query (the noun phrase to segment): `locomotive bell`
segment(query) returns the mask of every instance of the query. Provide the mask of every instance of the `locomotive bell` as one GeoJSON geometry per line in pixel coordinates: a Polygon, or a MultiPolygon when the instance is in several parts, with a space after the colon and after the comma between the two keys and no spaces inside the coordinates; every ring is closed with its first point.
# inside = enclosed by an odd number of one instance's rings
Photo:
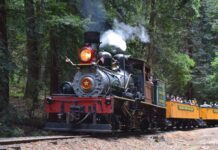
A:
{"type": "Polygon", "coordinates": [[[108,52],[102,51],[98,53],[98,55],[100,62],[101,65],[107,67],[107,68],[111,68],[112,62],[112,57],[110,53],[108,52]]]}
{"type": "Polygon", "coordinates": [[[129,60],[127,59],[131,57],[131,55],[120,54],[116,54],[114,57],[114,59],[116,59],[119,63],[120,68],[124,69],[125,68],[125,64],[126,60],[129,60]]]}

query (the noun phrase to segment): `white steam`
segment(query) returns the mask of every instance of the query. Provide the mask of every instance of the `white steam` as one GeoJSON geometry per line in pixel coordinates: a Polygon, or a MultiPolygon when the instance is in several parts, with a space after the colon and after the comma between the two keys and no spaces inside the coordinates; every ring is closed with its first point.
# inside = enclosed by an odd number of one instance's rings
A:
{"type": "Polygon", "coordinates": [[[123,38],[117,33],[112,30],[107,30],[109,31],[104,32],[102,36],[101,37],[101,43],[100,47],[103,47],[109,45],[115,46],[121,49],[121,50],[125,51],[127,47],[126,44],[125,40],[123,40],[123,38]]]}
{"type": "Polygon", "coordinates": [[[126,41],[131,40],[135,38],[138,38],[141,42],[146,43],[147,43],[150,41],[149,36],[146,29],[142,25],[136,26],[133,27],[126,24],[122,22],[118,22],[117,20],[114,20],[114,26],[112,30],[108,30],[101,35],[101,43],[100,47],[104,47],[108,45],[117,47],[124,51],[125,51],[127,47],[126,45],[126,41]]]}

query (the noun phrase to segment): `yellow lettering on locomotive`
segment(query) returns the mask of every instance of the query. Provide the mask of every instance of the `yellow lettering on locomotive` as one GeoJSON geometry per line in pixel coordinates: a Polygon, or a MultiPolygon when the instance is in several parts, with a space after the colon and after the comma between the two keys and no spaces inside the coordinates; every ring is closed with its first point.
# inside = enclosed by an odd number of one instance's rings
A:
{"type": "Polygon", "coordinates": [[[195,109],[191,106],[188,106],[178,105],[178,109],[180,110],[189,111],[193,112],[194,110],[195,109]]]}

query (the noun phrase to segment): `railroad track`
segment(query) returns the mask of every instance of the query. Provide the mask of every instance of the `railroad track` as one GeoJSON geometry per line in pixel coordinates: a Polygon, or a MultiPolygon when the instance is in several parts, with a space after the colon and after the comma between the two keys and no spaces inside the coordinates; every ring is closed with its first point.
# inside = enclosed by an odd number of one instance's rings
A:
{"type": "Polygon", "coordinates": [[[20,145],[27,143],[38,142],[45,141],[51,143],[56,143],[60,140],[70,139],[79,138],[96,138],[103,139],[112,138],[117,139],[125,137],[132,137],[132,136],[136,137],[140,137],[145,135],[150,136],[152,136],[152,138],[158,141],[158,140],[162,138],[163,137],[159,137],[160,132],[161,133],[163,133],[166,131],[158,131],[154,133],[149,132],[133,131],[134,132],[128,131],[130,132],[119,132],[111,134],[93,134],[75,135],[70,136],[72,135],[50,136],[31,137],[26,137],[8,138],[0,138],[0,150],[22,150],[22,146],[20,145]]]}
{"type": "Polygon", "coordinates": [[[23,150],[23,144],[33,144],[34,146],[34,142],[47,142],[56,145],[62,140],[72,139],[79,138],[92,138],[103,139],[105,140],[113,138],[114,139],[119,139],[130,137],[137,137],[146,136],[150,137],[156,141],[159,141],[164,140],[162,135],[161,137],[160,134],[166,132],[164,131],[157,131],[156,133],[152,133],[136,131],[132,132],[131,131],[129,132],[120,132],[112,134],[92,134],[76,135],[70,136],[72,135],[56,136],[49,136],[31,137],[27,137],[9,138],[0,138],[0,150],[23,150]]]}
{"type": "MultiPolygon", "coordinates": [[[[77,135],[69,136],[71,135],[59,136],[49,136],[31,137],[24,137],[6,138],[0,138],[0,150],[4,150],[3,146],[2,148],[1,146],[17,145],[22,144],[34,142],[45,141],[52,141],[68,139],[79,138],[91,137],[98,138],[112,138],[110,137],[120,138],[128,136],[146,135],[149,135],[149,133],[144,133],[137,131],[133,132],[119,132],[115,134],[93,134],[77,135]]],[[[157,132],[160,133],[160,131],[157,132]]]]}
{"type": "MultiPolygon", "coordinates": [[[[0,138],[0,146],[7,145],[20,144],[34,142],[42,141],[51,140],[55,140],[70,139],[80,137],[82,136],[45,136],[43,137],[28,137],[12,138],[0,138]]],[[[1,150],[1,147],[0,149],[1,150]]]]}
{"type": "MultiPolygon", "coordinates": [[[[106,133],[102,134],[100,133],[96,134],[92,133],[93,134],[71,135],[64,135],[46,136],[26,137],[22,137],[4,138],[0,138],[0,146],[7,145],[19,144],[35,142],[41,141],[52,140],[72,139],[74,138],[89,137],[105,138],[116,137],[122,137],[129,136],[146,135],[158,133],[160,133],[163,131],[158,131],[154,133],[142,132],[138,130],[137,131],[121,132],[117,132],[105,134],[106,133]]],[[[1,150],[1,147],[0,149],[1,150]]]]}

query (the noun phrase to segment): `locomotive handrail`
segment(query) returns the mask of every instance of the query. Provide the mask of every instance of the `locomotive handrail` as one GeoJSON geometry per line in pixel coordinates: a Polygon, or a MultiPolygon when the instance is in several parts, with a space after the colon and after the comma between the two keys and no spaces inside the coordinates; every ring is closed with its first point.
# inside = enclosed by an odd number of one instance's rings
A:
{"type": "MultiPolygon", "coordinates": [[[[129,74],[127,82],[125,86],[125,89],[127,89],[130,81],[130,79],[132,75],[133,74],[129,74]]],[[[124,76],[124,78],[125,78],[125,77],[124,76]]]]}
{"type": "Polygon", "coordinates": [[[127,101],[135,102],[135,100],[127,98],[117,96],[113,96],[114,99],[126,100],[127,101]]]}
{"type": "Polygon", "coordinates": [[[73,66],[89,66],[93,65],[93,63],[89,63],[81,64],[76,64],[71,61],[67,56],[64,57],[66,57],[65,61],[68,63],[69,63],[73,66]]]}
{"type": "MultiPolygon", "coordinates": [[[[127,101],[133,102],[137,101],[132,99],[116,96],[112,96],[116,99],[127,101]]],[[[160,108],[165,109],[165,107],[163,107],[152,104],[146,102],[142,102],[142,101],[139,103],[144,104],[157,107],[160,108]]]]}

